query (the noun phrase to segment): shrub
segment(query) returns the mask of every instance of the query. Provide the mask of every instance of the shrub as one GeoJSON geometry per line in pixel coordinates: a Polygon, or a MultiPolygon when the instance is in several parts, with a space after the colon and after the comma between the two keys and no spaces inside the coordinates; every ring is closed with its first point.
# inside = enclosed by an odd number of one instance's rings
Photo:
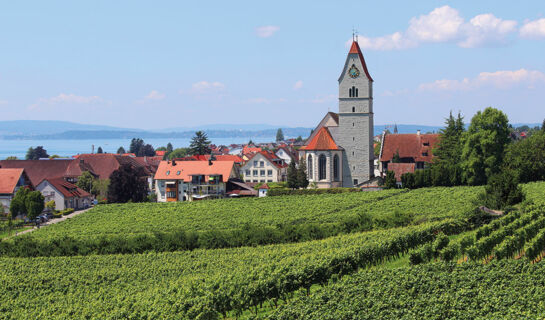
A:
{"type": "Polygon", "coordinates": [[[482,204],[493,209],[504,209],[515,204],[522,202],[524,199],[524,195],[521,186],[518,185],[518,181],[514,173],[509,170],[505,170],[490,177],[483,193],[480,194],[478,201],[482,204]]]}

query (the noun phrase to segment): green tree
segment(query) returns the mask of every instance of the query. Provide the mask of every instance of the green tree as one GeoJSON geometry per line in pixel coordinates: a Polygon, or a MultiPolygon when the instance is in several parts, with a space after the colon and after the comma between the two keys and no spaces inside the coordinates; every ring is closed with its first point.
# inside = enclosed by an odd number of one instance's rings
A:
{"type": "MultiPolygon", "coordinates": [[[[376,144],[374,146],[374,153],[375,157],[379,157],[380,155],[381,146],[381,142],[376,142],[376,144]]],[[[399,154],[398,155],[399,157],[399,154]]]]}
{"type": "Polygon", "coordinates": [[[276,140],[277,142],[284,141],[284,136],[283,132],[281,128],[280,127],[277,131],[276,136],[276,140]]]}
{"type": "Polygon", "coordinates": [[[54,159],[61,158],[59,155],[55,154],[53,155],[52,155],[48,158],[50,159],[54,159]]]}
{"type": "Polygon", "coordinates": [[[139,167],[135,168],[126,164],[122,165],[110,175],[110,182],[108,186],[107,198],[109,203],[124,203],[129,201],[136,202],[142,202],[146,197],[148,193],[148,183],[143,168],[139,167]]]}
{"type": "Polygon", "coordinates": [[[179,148],[175,149],[171,152],[167,154],[167,159],[171,159],[169,160],[185,157],[189,154],[189,149],[187,148],[179,148]]]}
{"type": "Polygon", "coordinates": [[[545,132],[545,118],[542,123],[541,130],[544,134],[545,132]]]}
{"type": "Polygon", "coordinates": [[[80,177],[79,175],[76,185],[80,188],[90,193],[91,193],[95,179],[95,177],[88,171],[84,171],[80,177]]]}
{"type": "Polygon", "coordinates": [[[298,182],[298,175],[296,166],[294,161],[291,161],[288,167],[287,174],[287,184],[289,188],[294,189],[298,188],[299,187],[298,182]]]}
{"type": "Polygon", "coordinates": [[[28,218],[33,219],[40,215],[44,209],[45,206],[44,201],[45,200],[43,196],[40,191],[32,191],[27,194],[25,201],[26,210],[28,218]]]}
{"type": "Polygon", "coordinates": [[[449,186],[461,184],[462,179],[460,166],[462,149],[462,137],[465,130],[465,126],[463,120],[463,118],[459,112],[457,118],[453,118],[452,111],[445,122],[445,128],[441,129],[440,132],[439,141],[437,147],[432,151],[435,157],[432,166],[432,184],[438,186],[449,186]]]}
{"type": "MultiPolygon", "coordinates": [[[[301,188],[305,189],[308,187],[309,183],[307,172],[307,168],[305,160],[302,158],[299,164],[299,166],[297,170],[297,184],[299,188],[301,188]]],[[[290,164],[294,162],[293,160],[290,164]]]]}
{"type": "Polygon", "coordinates": [[[209,146],[211,142],[209,141],[207,136],[205,132],[201,131],[197,131],[191,141],[191,143],[189,149],[190,154],[195,155],[201,155],[210,154],[211,150],[209,146]]]}
{"type": "Polygon", "coordinates": [[[125,154],[126,152],[123,146],[120,146],[117,151],[117,154],[125,154]]]}
{"type": "Polygon", "coordinates": [[[387,171],[387,172],[384,185],[386,189],[393,189],[397,188],[397,183],[394,171],[387,171]]]}
{"type": "Polygon", "coordinates": [[[302,142],[303,140],[302,136],[300,134],[296,139],[295,141],[298,142],[302,142]]]}
{"type": "Polygon", "coordinates": [[[254,143],[251,138],[248,143],[248,146],[253,146],[254,144],[254,143]]]}
{"type": "Polygon", "coordinates": [[[26,160],[38,160],[41,158],[49,158],[49,156],[43,146],[38,146],[35,148],[30,147],[27,151],[26,157],[26,160]]]}
{"type": "Polygon", "coordinates": [[[19,215],[26,215],[27,211],[26,202],[26,198],[30,190],[26,188],[19,188],[10,203],[10,208],[11,216],[14,218],[19,215]]]}
{"type": "Polygon", "coordinates": [[[404,173],[401,177],[401,180],[403,188],[412,189],[416,188],[415,187],[415,174],[410,172],[406,172],[408,173],[404,173]]]}
{"type": "Polygon", "coordinates": [[[108,189],[110,180],[108,179],[95,179],[92,186],[91,193],[96,197],[102,199],[107,199],[108,189]]]}
{"type": "Polygon", "coordinates": [[[166,147],[166,151],[170,153],[171,152],[174,150],[173,147],[173,145],[169,142],[166,147]]]}
{"type": "Polygon", "coordinates": [[[400,163],[401,161],[399,153],[399,150],[396,150],[396,152],[393,156],[391,162],[394,163],[400,163]]]}
{"type": "Polygon", "coordinates": [[[138,156],[141,151],[142,147],[144,146],[144,142],[142,139],[138,138],[133,138],[131,141],[129,149],[129,153],[133,153],[138,156]]]}
{"type": "Polygon", "coordinates": [[[503,170],[503,172],[492,175],[489,179],[484,192],[479,195],[479,203],[493,209],[504,209],[509,206],[519,203],[524,199],[524,195],[516,177],[516,174],[510,170],[503,170]]]}
{"type": "Polygon", "coordinates": [[[19,159],[15,156],[9,156],[4,160],[17,160],[19,159]]]}
{"type": "Polygon", "coordinates": [[[510,140],[509,136],[508,119],[504,113],[497,109],[488,106],[483,112],[479,111],[472,119],[468,130],[463,136],[462,160],[461,165],[463,170],[464,180],[470,185],[481,185],[486,183],[489,177],[499,172],[501,169],[505,149],[510,140]]]}
{"type": "Polygon", "coordinates": [[[101,154],[104,153],[102,148],[100,145],[97,150],[97,154],[101,154]]]}
{"type": "Polygon", "coordinates": [[[55,211],[56,207],[56,205],[55,200],[52,200],[50,201],[46,203],[45,202],[45,206],[46,208],[52,210],[50,211],[55,211]]]}
{"type": "Polygon", "coordinates": [[[527,138],[517,141],[509,145],[507,149],[504,161],[504,164],[508,169],[513,170],[518,180],[522,183],[526,183],[532,181],[545,180],[545,132],[538,132],[527,138]]]}

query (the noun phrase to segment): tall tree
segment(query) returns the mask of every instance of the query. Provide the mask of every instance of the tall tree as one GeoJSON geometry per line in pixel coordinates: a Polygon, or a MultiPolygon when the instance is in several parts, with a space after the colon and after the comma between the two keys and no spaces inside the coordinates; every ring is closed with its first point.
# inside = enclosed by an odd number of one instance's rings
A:
{"type": "Polygon", "coordinates": [[[144,145],[144,141],[142,139],[138,138],[133,138],[131,141],[129,149],[129,153],[133,153],[138,156],[139,153],[140,155],[140,151],[144,145]]]}
{"type": "Polygon", "coordinates": [[[172,152],[174,149],[173,150],[173,145],[169,142],[166,147],[166,151],[168,152],[172,152]]]}
{"type": "Polygon", "coordinates": [[[289,188],[294,189],[298,188],[298,174],[296,166],[294,161],[291,161],[288,167],[287,174],[287,184],[289,188]]]}
{"type": "Polygon", "coordinates": [[[102,148],[100,145],[97,150],[97,154],[101,154],[104,153],[102,148]]]}
{"type": "Polygon", "coordinates": [[[27,151],[26,157],[26,160],[38,160],[41,158],[49,158],[49,156],[43,146],[38,146],[35,148],[30,147],[27,151]]]}
{"type": "Polygon", "coordinates": [[[14,219],[17,215],[24,215],[27,213],[26,202],[26,198],[28,194],[30,191],[26,188],[19,188],[14,197],[11,201],[10,204],[10,209],[11,215],[14,219]]]}
{"type": "MultiPolygon", "coordinates": [[[[301,159],[299,166],[297,169],[297,184],[299,188],[301,188],[305,189],[308,187],[309,183],[307,172],[307,168],[306,163],[304,159],[301,159]]],[[[293,159],[290,164],[295,162],[293,159]]]]}
{"type": "Polygon", "coordinates": [[[124,203],[129,201],[136,202],[142,202],[148,194],[148,186],[144,171],[142,167],[134,168],[128,164],[124,164],[111,174],[110,178],[110,182],[108,186],[108,202],[113,203],[124,203]]]}
{"type": "Polygon", "coordinates": [[[522,183],[526,183],[532,181],[545,180],[545,132],[537,132],[525,139],[519,140],[510,144],[507,149],[504,161],[505,166],[514,172],[518,180],[522,183]]]}
{"type": "Polygon", "coordinates": [[[397,188],[397,183],[394,171],[387,171],[387,172],[384,185],[386,189],[393,189],[397,188]]]}
{"type": "Polygon", "coordinates": [[[95,179],[95,177],[88,171],[84,171],[78,178],[76,185],[80,188],[90,193],[91,193],[95,179]]]}
{"type": "Polygon", "coordinates": [[[545,118],[542,123],[541,130],[541,131],[545,133],[545,118]]]}
{"type": "Polygon", "coordinates": [[[432,151],[435,157],[432,166],[432,184],[438,186],[449,186],[461,184],[461,170],[460,166],[462,147],[462,137],[465,130],[465,126],[463,120],[463,118],[459,112],[457,118],[453,118],[452,111],[449,116],[445,121],[445,128],[441,129],[439,135],[439,141],[437,147],[432,151]]]}
{"type": "Polygon", "coordinates": [[[197,131],[191,141],[190,148],[190,153],[193,155],[201,155],[210,154],[211,150],[209,146],[211,142],[209,141],[207,136],[205,132],[201,131],[197,131]]]}
{"type": "Polygon", "coordinates": [[[488,178],[494,174],[498,173],[501,169],[505,149],[509,141],[509,137],[508,118],[504,113],[497,109],[488,106],[483,112],[479,111],[472,119],[468,130],[463,137],[463,146],[461,158],[463,160],[461,163],[465,181],[470,185],[481,185],[486,183],[488,178]]]}
{"type": "Polygon", "coordinates": [[[284,141],[284,136],[283,132],[281,128],[280,127],[277,131],[276,136],[276,140],[277,142],[284,141]]]}
{"type": "Polygon", "coordinates": [[[44,198],[40,191],[32,191],[27,194],[25,201],[26,210],[28,218],[33,219],[37,217],[37,216],[41,214],[45,207],[44,198]]]}
{"type": "Polygon", "coordinates": [[[125,154],[126,152],[123,146],[120,146],[117,151],[117,154],[125,154]]]}
{"type": "Polygon", "coordinates": [[[150,156],[155,156],[155,151],[152,145],[148,144],[145,144],[140,150],[137,156],[147,156],[152,157],[150,156]]]}

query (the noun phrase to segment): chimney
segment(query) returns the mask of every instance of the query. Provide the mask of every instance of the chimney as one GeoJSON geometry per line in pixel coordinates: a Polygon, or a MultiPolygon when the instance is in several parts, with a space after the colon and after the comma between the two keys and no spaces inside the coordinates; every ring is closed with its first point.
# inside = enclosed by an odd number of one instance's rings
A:
{"type": "Polygon", "coordinates": [[[420,135],[421,134],[421,130],[417,130],[417,135],[420,135]]]}
{"type": "Polygon", "coordinates": [[[172,163],[173,164],[171,165],[176,166],[176,162],[173,158],[172,163]]]}

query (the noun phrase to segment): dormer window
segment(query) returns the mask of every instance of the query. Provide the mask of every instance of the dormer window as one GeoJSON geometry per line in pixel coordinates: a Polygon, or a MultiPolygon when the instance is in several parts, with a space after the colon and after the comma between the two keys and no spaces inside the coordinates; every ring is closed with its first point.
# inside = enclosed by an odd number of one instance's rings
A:
{"type": "Polygon", "coordinates": [[[170,173],[170,171],[166,171],[166,172],[167,177],[170,173]]]}

